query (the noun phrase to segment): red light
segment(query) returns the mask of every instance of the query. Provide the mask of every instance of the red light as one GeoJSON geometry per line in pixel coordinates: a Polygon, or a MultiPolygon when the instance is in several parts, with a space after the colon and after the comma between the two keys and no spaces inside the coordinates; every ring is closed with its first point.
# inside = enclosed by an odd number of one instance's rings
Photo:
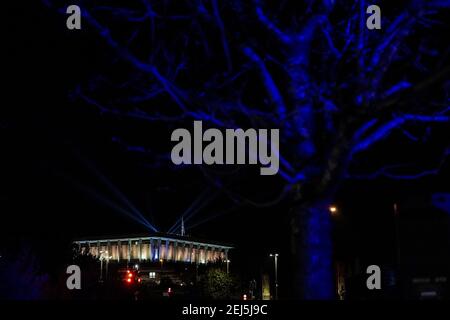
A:
{"type": "Polygon", "coordinates": [[[172,290],[169,286],[168,291],[169,294],[170,292],[171,294],[172,290]]]}
{"type": "Polygon", "coordinates": [[[130,272],[130,270],[127,270],[128,275],[130,272]]]}
{"type": "Polygon", "coordinates": [[[132,276],[131,272],[129,275],[128,273],[128,278],[131,278],[132,276]]]}
{"type": "Polygon", "coordinates": [[[140,283],[141,282],[141,278],[138,278],[138,282],[140,283]]]}
{"type": "Polygon", "coordinates": [[[130,278],[129,277],[126,281],[129,283],[131,283],[132,279],[130,278]]]}

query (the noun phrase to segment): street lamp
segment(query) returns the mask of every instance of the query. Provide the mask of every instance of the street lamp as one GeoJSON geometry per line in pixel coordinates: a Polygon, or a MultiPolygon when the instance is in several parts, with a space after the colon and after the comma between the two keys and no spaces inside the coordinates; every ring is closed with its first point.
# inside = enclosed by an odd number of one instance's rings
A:
{"type": "Polygon", "coordinates": [[[331,205],[329,208],[329,210],[332,215],[336,215],[338,211],[337,207],[335,205],[331,205]]]}
{"type": "Polygon", "coordinates": [[[278,300],[278,258],[279,254],[277,253],[273,253],[275,254],[270,254],[270,257],[274,257],[275,277],[275,300],[278,300]]]}

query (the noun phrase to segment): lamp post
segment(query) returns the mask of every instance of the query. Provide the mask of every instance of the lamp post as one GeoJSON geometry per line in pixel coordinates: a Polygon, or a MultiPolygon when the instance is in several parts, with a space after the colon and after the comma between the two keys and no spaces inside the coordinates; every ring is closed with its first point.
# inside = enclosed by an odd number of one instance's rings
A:
{"type": "Polygon", "coordinates": [[[100,277],[99,281],[102,282],[103,280],[103,255],[104,251],[100,251],[100,258],[99,256],[100,262],[100,277]]]}
{"type": "Polygon", "coordinates": [[[278,258],[279,254],[277,253],[273,253],[275,254],[270,254],[270,257],[274,257],[274,261],[275,275],[275,300],[278,300],[278,258]]]}
{"type": "Polygon", "coordinates": [[[105,276],[105,280],[109,279],[108,278],[108,272],[109,260],[113,257],[108,255],[108,251],[105,252],[107,253],[106,260],[105,276]]]}
{"type": "Polygon", "coordinates": [[[108,251],[102,251],[104,250],[100,251],[100,277],[99,281],[102,282],[103,282],[103,260],[107,259],[106,260],[105,275],[105,279],[107,279],[108,275],[108,271],[109,259],[113,257],[112,256],[108,256],[108,251]]]}
{"type": "Polygon", "coordinates": [[[229,273],[229,265],[231,261],[228,259],[226,261],[226,271],[228,275],[229,273]]]}

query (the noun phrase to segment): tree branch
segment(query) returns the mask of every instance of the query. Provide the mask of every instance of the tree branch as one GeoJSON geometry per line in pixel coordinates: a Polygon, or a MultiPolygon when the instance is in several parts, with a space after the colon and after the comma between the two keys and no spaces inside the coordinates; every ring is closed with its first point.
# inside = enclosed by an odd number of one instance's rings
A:
{"type": "Polygon", "coordinates": [[[286,107],[284,104],[282,96],[276,84],[271,75],[267,69],[263,60],[249,47],[244,47],[244,54],[258,66],[265,87],[272,101],[276,107],[278,114],[281,119],[284,119],[286,115],[286,107]]]}
{"type": "Polygon", "coordinates": [[[364,150],[365,150],[391,133],[392,130],[401,126],[407,122],[422,122],[426,123],[441,122],[450,122],[450,116],[438,115],[429,115],[431,116],[423,115],[405,114],[395,118],[383,125],[379,127],[371,134],[367,137],[361,140],[355,144],[352,150],[352,154],[355,154],[364,150]]]}
{"type": "Polygon", "coordinates": [[[214,16],[218,26],[221,34],[222,44],[227,62],[228,72],[231,72],[232,68],[232,63],[231,56],[225,31],[225,29],[223,21],[221,18],[218,6],[217,0],[212,0],[212,4],[213,8],[214,16]]]}
{"type": "Polygon", "coordinates": [[[348,178],[352,179],[361,180],[372,180],[380,177],[384,177],[392,179],[401,180],[412,180],[417,179],[428,176],[438,174],[444,165],[447,159],[450,154],[450,149],[447,149],[444,153],[436,167],[431,169],[424,170],[414,173],[404,174],[392,172],[393,169],[397,169],[406,167],[407,165],[400,164],[394,165],[385,166],[371,173],[367,174],[349,174],[348,178]]]}
{"type": "Polygon", "coordinates": [[[260,5],[259,1],[255,1],[256,10],[256,14],[260,22],[270,31],[276,36],[278,40],[285,44],[290,44],[293,40],[291,36],[288,35],[278,28],[265,14],[260,5]]]}

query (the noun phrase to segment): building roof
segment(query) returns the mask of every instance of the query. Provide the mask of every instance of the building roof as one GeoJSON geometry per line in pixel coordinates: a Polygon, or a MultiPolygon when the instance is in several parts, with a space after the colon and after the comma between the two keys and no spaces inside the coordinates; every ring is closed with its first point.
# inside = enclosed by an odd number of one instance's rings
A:
{"type": "Polygon", "coordinates": [[[171,234],[156,232],[150,232],[148,233],[126,234],[119,235],[103,236],[82,237],[82,238],[73,239],[73,242],[77,243],[78,242],[109,241],[126,240],[130,239],[135,240],[142,238],[146,238],[176,240],[186,242],[198,243],[232,248],[234,247],[230,244],[217,241],[198,238],[194,238],[189,236],[183,236],[176,234],[171,234]]]}

